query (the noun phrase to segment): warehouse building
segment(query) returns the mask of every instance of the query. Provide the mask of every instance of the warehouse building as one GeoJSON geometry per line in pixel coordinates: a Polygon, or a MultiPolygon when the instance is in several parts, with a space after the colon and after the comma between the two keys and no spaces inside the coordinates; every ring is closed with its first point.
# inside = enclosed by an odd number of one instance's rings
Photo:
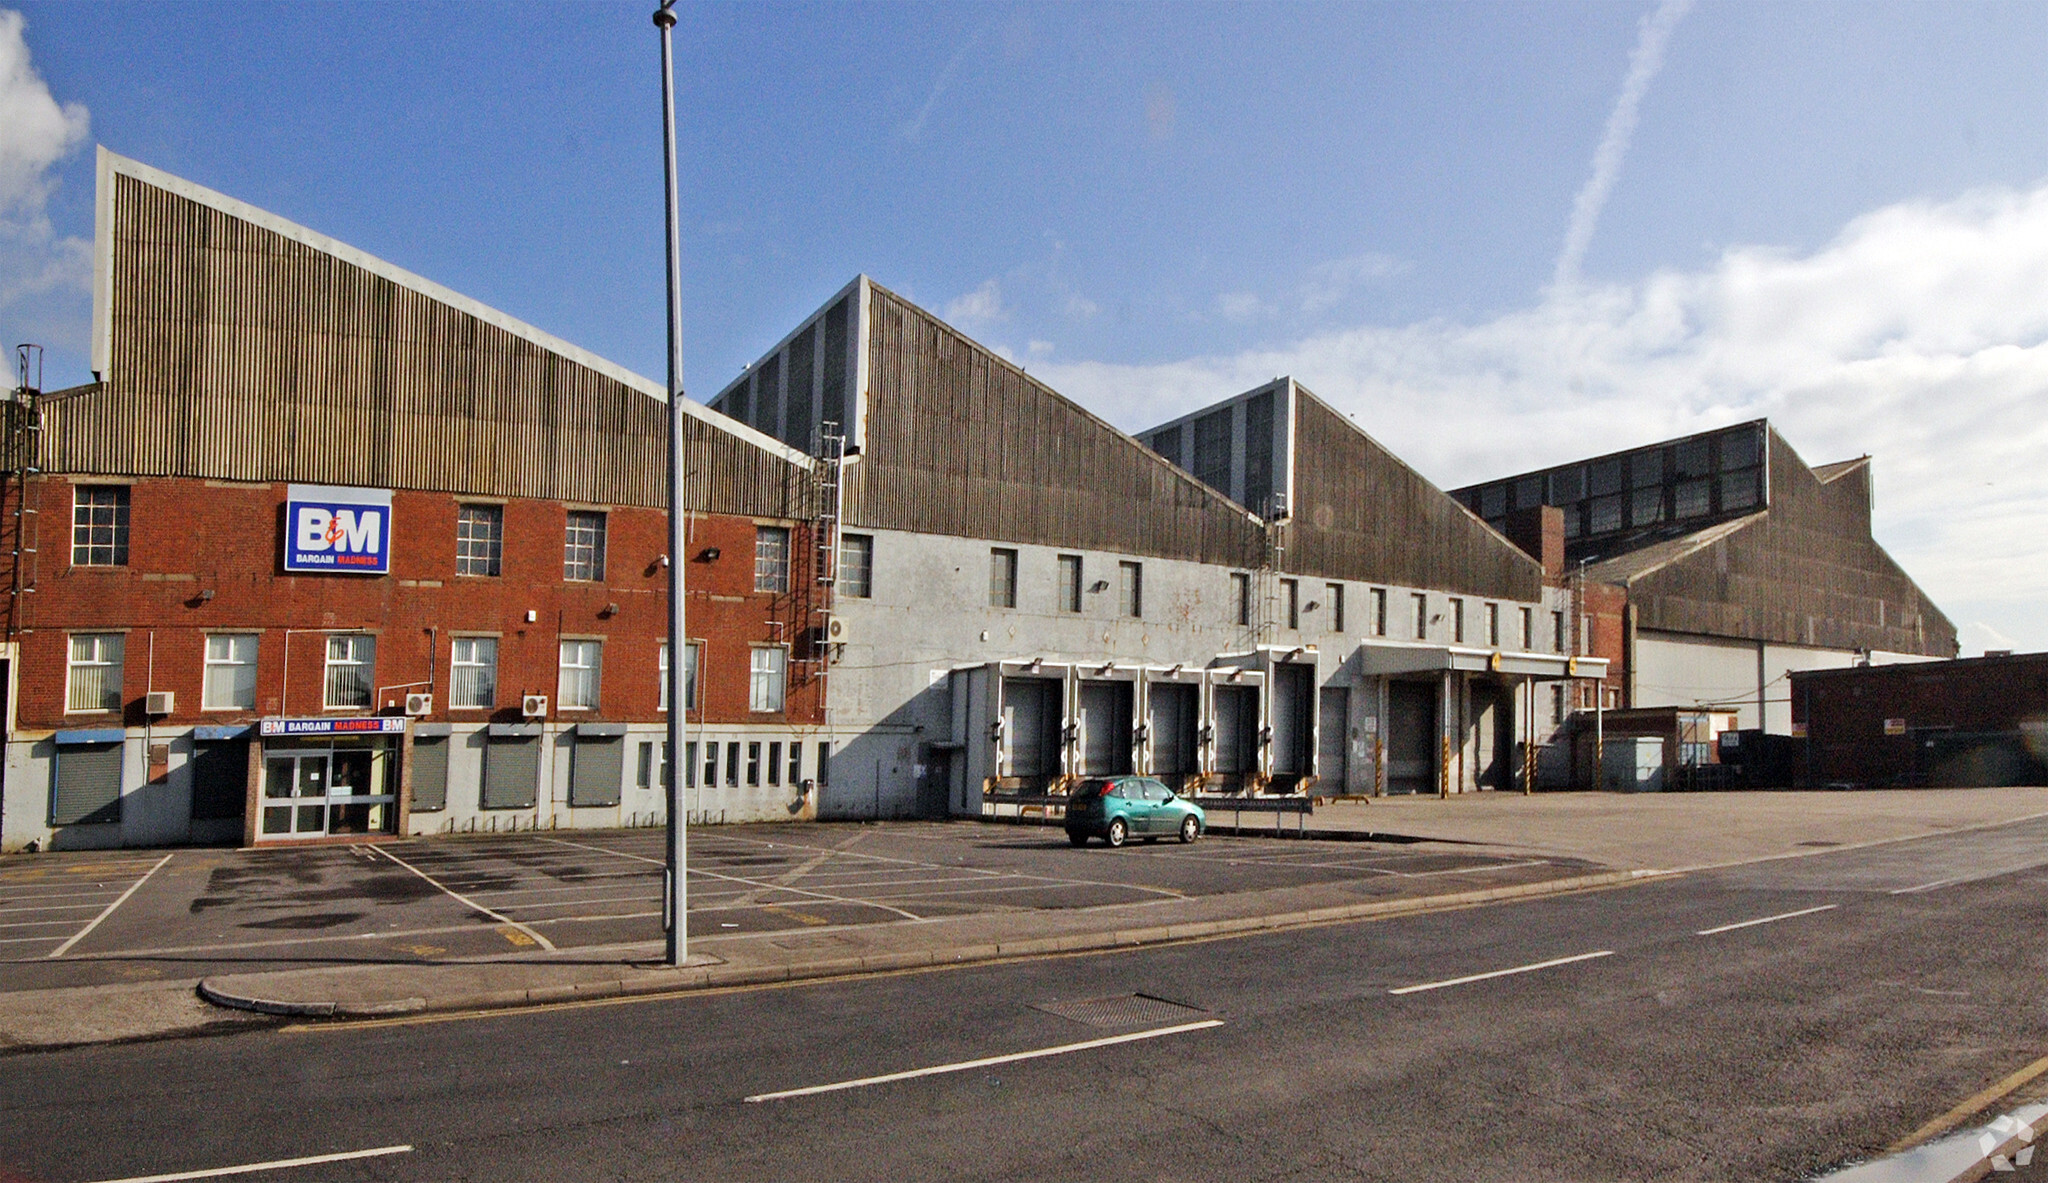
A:
{"type": "Polygon", "coordinates": [[[846,741],[821,816],[972,815],[1033,809],[1077,777],[1143,771],[1196,794],[1358,794],[1512,787],[1526,761],[1535,685],[1598,672],[1569,655],[1543,568],[1291,380],[1284,379],[1190,418],[1230,421],[1227,463],[1192,462],[1162,441],[1178,424],[1129,437],[911,302],[860,276],[719,394],[712,407],[815,454],[844,475],[829,514],[841,532],[826,642],[828,723],[846,741]],[[850,397],[835,393],[840,374],[854,375],[850,397]]]}
{"type": "Polygon", "coordinates": [[[1796,672],[1790,677],[1794,735],[1805,737],[1797,775],[1812,787],[2048,785],[2048,653],[2030,654],[1988,654],[1980,658],[1891,666],[1796,672]]]}
{"type": "MultiPolygon", "coordinates": [[[[1706,714],[1716,728],[1790,733],[1793,717],[1789,677],[1799,671],[1954,657],[1955,627],[1872,537],[1869,457],[1810,468],[1767,421],[1760,420],[1462,488],[1452,494],[1488,522],[1509,533],[1532,513],[1559,517],[1569,595],[1582,650],[1610,659],[1601,705],[1641,711],[1653,736],[1669,729],[1672,720],[1646,707],[1706,714]]],[[[1705,736],[1694,748],[1711,753],[1716,736],[1705,736]]]]}
{"type": "MultiPolygon", "coordinates": [[[[0,549],[8,592],[0,650],[6,741],[0,784],[0,847],[84,847],[234,840],[262,843],[409,833],[653,824],[664,819],[667,408],[663,388],[509,317],[286,220],[104,150],[100,151],[92,384],[47,394],[26,389],[5,404],[0,549]]],[[[696,821],[812,816],[831,767],[820,658],[805,641],[816,618],[817,467],[806,453],[687,403],[690,507],[687,798],[696,821]]]]}

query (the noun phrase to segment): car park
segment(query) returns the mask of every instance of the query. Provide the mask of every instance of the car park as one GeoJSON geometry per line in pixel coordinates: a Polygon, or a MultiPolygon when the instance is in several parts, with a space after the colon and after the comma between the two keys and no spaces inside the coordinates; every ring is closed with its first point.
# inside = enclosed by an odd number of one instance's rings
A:
{"type": "Polygon", "coordinates": [[[1120,847],[1134,837],[1148,842],[1172,835],[1183,843],[1192,843],[1206,830],[1206,815],[1200,806],[1169,789],[1163,782],[1149,777],[1089,778],[1078,783],[1069,794],[1065,822],[1068,839],[1075,846],[1084,845],[1091,837],[1099,837],[1112,847],[1120,847]]]}

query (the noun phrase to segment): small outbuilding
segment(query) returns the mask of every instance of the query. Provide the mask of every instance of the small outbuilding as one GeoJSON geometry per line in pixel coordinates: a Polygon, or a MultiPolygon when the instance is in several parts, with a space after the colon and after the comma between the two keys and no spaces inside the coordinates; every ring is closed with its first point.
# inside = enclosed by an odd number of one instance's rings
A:
{"type": "Polygon", "coordinates": [[[1812,785],[1902,786],[2048,785],[2048,652],[1886,666],[1792,672],[1791,691],[1794,734],[1807,739],[1803,780],[1812,785]]]}

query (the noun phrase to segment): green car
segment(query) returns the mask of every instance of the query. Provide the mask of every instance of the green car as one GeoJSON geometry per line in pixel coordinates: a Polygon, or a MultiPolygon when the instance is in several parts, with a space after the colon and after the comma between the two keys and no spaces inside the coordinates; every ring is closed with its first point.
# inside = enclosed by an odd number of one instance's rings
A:
{"type": "Polygon", "coordinates": [[[1149,842],[1165,836],[1177,836],[1182,843],[1193,843],[1206,828],[1206,815],[1198,805],[1175,794],[1161,782],[1150,777],[1130,776],[1083,780],[1070,792],[1064,825],[1071,845],[1082,846],[1092,837],[1101,837],[1110,847],[1121,847],[1133,836],[1149,842]]]}

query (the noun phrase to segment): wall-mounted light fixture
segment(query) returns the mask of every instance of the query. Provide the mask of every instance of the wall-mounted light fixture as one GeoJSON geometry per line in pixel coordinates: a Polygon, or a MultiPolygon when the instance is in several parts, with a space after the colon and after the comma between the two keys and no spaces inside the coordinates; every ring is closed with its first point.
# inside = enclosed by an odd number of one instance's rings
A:
{"type": "Polygon", "coordinates": [[[697,560],[701,562],[715,562],[720,558],[721,552],[718,547],[705,547],[697,554],[697,560]]]}
{"type": "Polygon", "coordinates": [[[1108,581],[1099,579],[1090,585],[1089,590],[1094,593],[1100,593],[1106,591],[1109,586],[1108,581]]]}

